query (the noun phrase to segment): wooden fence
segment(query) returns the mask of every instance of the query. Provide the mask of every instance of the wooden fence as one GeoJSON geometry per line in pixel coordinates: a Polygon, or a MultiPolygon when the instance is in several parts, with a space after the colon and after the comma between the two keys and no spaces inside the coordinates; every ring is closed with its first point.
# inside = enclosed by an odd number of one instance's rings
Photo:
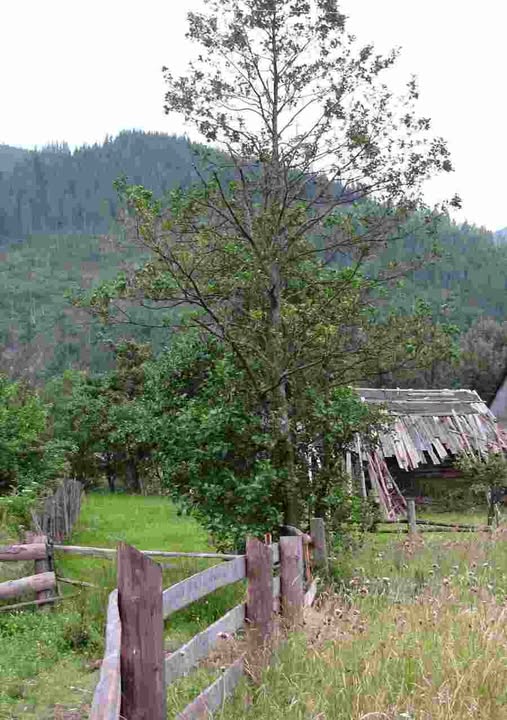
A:
{"type": "Polygon", "coordinates": [[[45,499],[40,508],[32,514],[32,519],[35,530],[39,533],[45,535],[53,541],[61,541],[69,536],[76,521],[79,517],[83,492],[83,487],[81,483],[71,478],[62,482],[53,494],[45,499]]]}
{"type": "Polygon", "coordinates": [[[449,523],[434,521],[423,519],[417,519],[415,501],[412,499],[407,499],[407,517],[396,520],[383,520],[379,522],[380,527],[376,532],[385,533],[395,532],[393,533],[406,532],[412,537],[422,532],[436,532],[441,533],[450,532],[454,533],[459,532],[490,532],[493,527],[485,525],[476,525],[461,523],[449,523]],[[384,525],[391,526],[385,530],[384,525]],[[391,529],[393,525],[397,528],[391,529]]]}
{"type": "Polygon", "coordinates": [[[0,601],[21,596],[34,591],[38,599],[0,607],[0,611],[16,609],[32,605],[47,605],[63,598],[57,594],[57,579],[54,571],[53,550],[53,540],[60,541],[69,536],[80,512],[83,490],[82,484],[75,480],[69,479],[63,482],[52,495],[44,500],[39,510],[32,513],[34,531],[26,532],[23,543],[0,548],[0,561],[34,561],[34,574],[29,576],[0,583],[0,601]]]}
{"type": "MultiPolygon", "coordinates": [[[[191,672],[217,645],[224,634],[231,635],[248,625],[258,633],[265,642],[273,632],[275,616],[279,612],[290,621],[298,620],[304,606],[313,604],[317,590],[317,582],[312,575],[312,568],[326,565],[327,559],[324,522],[320,519],[313,519],[309,536],[293,528],[285,529],[292,534],[280,538],[280,543],[262,542],[253,538],[248,538],[245,555],[238,556],[209,554],[225,561],[162,590],[162,569],[148,557],[147,553],[122,543],[118,547],[118,588],[110,594],[107,613],[106,645],[99,681],[94,694],[90,720],[166,720],[166,687],[177,679],[191,672]],[[245,579],[247,583],[246,601],[229,610],[225,615],[167,657],[164,651],[164,619],[217,589],[245,579]]],[[[238,657],[219,677],[178,715],[178,720],[196,720],[209,717],[234,690],[243,674],[243,657],[238,657]]],[[[187,553],[170,553],[171,557],[192,555],[187,553]]]]}
{"type": "Polygon", "coordinates": [[[4,547],[0,547],[0,561],[7,562],[34,561],[34,574],[29,576],[0,583],[0,601],[24,595],[29,592],[36,592],[36,600],[9,605],[0,607],[1,611],[16,609],[30,605],[44,605],[55,601],[56,577],[53,566],[52,549],[46,536],[26,533],[26,543],[4,547]]]}

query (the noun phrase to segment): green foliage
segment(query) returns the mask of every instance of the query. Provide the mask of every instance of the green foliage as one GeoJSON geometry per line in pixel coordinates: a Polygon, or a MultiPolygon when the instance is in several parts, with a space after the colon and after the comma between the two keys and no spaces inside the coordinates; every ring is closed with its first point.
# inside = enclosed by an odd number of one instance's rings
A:
{"type": "Polygon", "coordinates": [[[485,493],[495,487],[503,487],[507,486],[507,456],[502,452],[497,452],[491,451],[487,455],[463,454],[455,464],[469,484],[471,492],[475,495],[484,497],[485,493]]]}
{"type": "Polygon", "coordinates": [[[139,434],[146,439],[147,428],[156,447],[165,485],[175,500],[197,516],[221,544],[238,547],[243,543],[247,534],[261,535],[272,530],[280,523],[282,509],[275,491],[279,478],[265,455],[271,439],[262,429],[259,416],[248,407],[248,394],[245,390],[244,374],[236,368],[231,356],[213,341],[204,344],[196,335],[183,335],[168,351],[147,367],[145,395],[143,399],[144,410],[140,418],[139,434]]]}
{"type": "Polygon", "coordinates": [[[0,508],[18,519],[24,519],[40,488],[50,481],[62,475],[67,468],[66,461],[67,453],[71,448],[70,444],[61,440],[48,437],[47,418],[48,409],[36,393],[22,382],[11,382],[0,375],[0,490],[11,490],[11,494],[0,498],[0,508]]]}

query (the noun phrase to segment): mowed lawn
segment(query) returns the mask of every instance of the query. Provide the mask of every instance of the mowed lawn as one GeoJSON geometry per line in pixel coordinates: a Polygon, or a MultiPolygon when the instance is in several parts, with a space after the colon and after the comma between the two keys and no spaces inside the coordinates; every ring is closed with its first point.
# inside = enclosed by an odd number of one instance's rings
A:
{"type": "MultiPolygon", "coordinates": [[[[98,588],[83,588],[61,583],[60,590],[69,598],[46,613],[35,610],[0,614],[0,720],[19,718],[43,720],[53,718],[60,712],[75,709],[84,719],[98,676],[97,665],[103,653],[104,612],[108,594],[116,584],[115,561],[90,557],[72,556],[57,552],[54,557],[58,576],[94,583],[98,588]]],[[[79,520],[67,544],[107,547],[115,547],[118,541],[125,541],[141,549],[193,552],[211,550],[206,533],[194,519],[179,515],[174,505],[167,498],[90,493],[85,499],[79,520]]],[[[217,618],[231,606],[242,589],[232,587],[219,591],[205,601],[175,615],[166,625],[166,643],[168,647],[175,646],[217,618]]],[[[196,560],[172,560],[160,558],[160,562],[172,565],[163,571],[164,588],[216,561],[196,560]]],[[[28,565],[18,566],[18,577],[34,571],[28,565]]],[[[11,563],[8,570],[11,575],[16,565],[11,563]]]]}

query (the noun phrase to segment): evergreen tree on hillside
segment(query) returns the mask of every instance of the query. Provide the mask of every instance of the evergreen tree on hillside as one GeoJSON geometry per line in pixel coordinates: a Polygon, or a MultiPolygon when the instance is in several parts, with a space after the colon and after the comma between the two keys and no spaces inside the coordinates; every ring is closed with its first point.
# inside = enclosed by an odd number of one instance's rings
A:
{"type": "MultiPolygon", "coordinates": [[[[19,239],[35,233],[75,233],[94,234],[108,231],[117,211],[117,200],[112,183],[121,175],[127,175],[133,182],[149,184],[162,194],[177,185],[188,185],[194,177],[192,167],[193,153],[188,141],[184,138],[153,133],[123,132],[116,139],[106,138],[105,143],[81,147],[71,153],[65,144],[53,144],[38,151],[20,152],[16,162],[5,163],[9,170],[0,175],[0,237],[19,239]]],[[[0,170],[2,154],[0,147],[0,170]]]]}

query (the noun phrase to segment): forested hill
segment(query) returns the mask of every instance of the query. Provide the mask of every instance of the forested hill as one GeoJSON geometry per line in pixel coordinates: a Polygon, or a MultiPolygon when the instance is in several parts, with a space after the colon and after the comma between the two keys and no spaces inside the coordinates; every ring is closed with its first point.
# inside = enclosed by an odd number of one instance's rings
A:
{"type": "Polygon", "coordinates": [[[106,139],[104,143],[82,147],[71,152],[65,144],[49,146],[39,151],[27,151],[0,145],[0,239],[20,239],[36,233],[95,234],[107,232],[116,212],[116,195],[112,182],[124,173],[131,182],[144,184],[159,194],[178,184],[188,184],[192,179],[192,151],[186,139],[181,137],[139,132],[124,132],[114,139],[106,139]]]}
{"type": "MultiPolygon", "coordinates": [[[[35,152],[0,145],[0,241],[5,240],[0,254],[0,372],[27,375],[33,379],[59,373],[68,367],[90,368],[99,371],[106,369],[110,360],[106,343],[100,343],[99,328],[71,306],[65,296],[65,290],[89,287],[100,280],[114,276],[118,268],[139,260],[134,250],[123,247],[112,238],[99,237],[109,230],[116,211],[116,195],[112,183],[121,174],[126,174],[130,181],[143,184],[159,194],[178,184],[186,185],[195,180],[192,150],[185,138],[138,132],[126,132],[101,144],[70,151],[65,145],[57,145],[35,152]]],[[[485,229],[442,221],[438,238],[443,258],[435,265],[427,265],[406,278],[404,286],[390,295],[389,305],[409,309],[417,296],[431,304],[436,316],[444,316],[465,330],[481,316],[490,316],[501,322],[507,320],[507,245],[485,229]]],[[[428,252],[432,242],[423,243],[417,235],[410,235],[386,252],[383,262],[400,261],[428,252]]],[[[134,334],[153,340],[153,333],[139,327],[134,334]]],[[[167,329],[158,332],[157,345],[168,340],[167,329]]]]}

